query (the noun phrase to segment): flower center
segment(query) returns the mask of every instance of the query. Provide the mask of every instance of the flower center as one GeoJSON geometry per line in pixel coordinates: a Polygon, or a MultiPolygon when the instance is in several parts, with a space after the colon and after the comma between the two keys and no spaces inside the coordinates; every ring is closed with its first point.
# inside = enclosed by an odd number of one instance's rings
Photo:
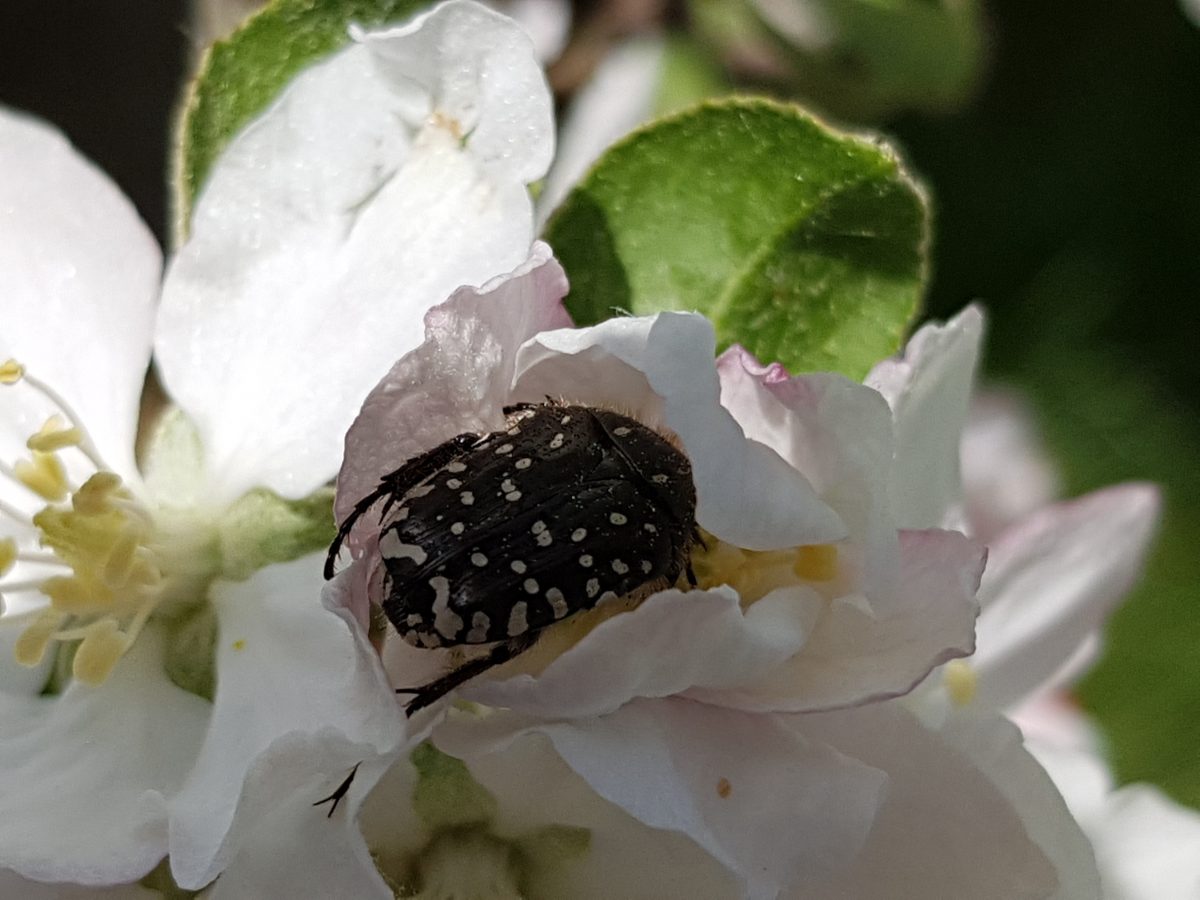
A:
{"type": "Polygon", "coordinates": [[[952,703],[958,707],[966,706],[974,699],[978,686],[978,676],[968,661],[956,659],[946,663],[942,670],[943,685],[947,695],[952,703]]]}
{"type": "Polygon", "coordinates": [[[417,890],[401,895],[425,900],[459,900],[464,897],[473,900],[521,900],[526,894],[520,889],[521,871],[519,855],[513,846],[481,829],[468,828],[444,832],[436,836],[419,856],[413,878],[417,890]]]}
{"type": "Polygon", "coordinates": [[[68,645],[73,652],[72,675],[86,684],[102,684],[162,603],[191,590],[187,573],[202,581],[212,573],[212,565],[198,565],[212,554],[201,553],[206,533],[189,521],[172,528],[168,517],[155,517],[101,458],[77,414],[58,393],[11,360],[0,366],[0,385],[23,385],[48,401],[54,412],[25,443],[31,455],[10,465],[0,461],[0,473],[46,505],[31,515],[5,502],[0,513],[33,531],[42,550],[25,550],[11,537],[0,540],[0,575],[6,575],[21,561],[37,576],[17,581],[0,582],[0,595],[38,592],[50,600],[40,610],[24,613],[29,619],[14,648],[18,662],[31,666],[39,664],[52,644],[68,645]],[[71,479],[64,453],[76,451],[94,471],[78,485],[71,479]]]}
{"type": "Polygon", "coordinates": [[[800,581],[825,585],[836,581],[840,574],[838,548],[833,544],[811,545],[772,551],[755,551],[739,548],[706,534],[705,541],[706,549],[699,549],[693,553],[692,562],[700,587],[706,589],[726,584],[736,590],[746,607],[776,589],[795,584],[800,581]]]}

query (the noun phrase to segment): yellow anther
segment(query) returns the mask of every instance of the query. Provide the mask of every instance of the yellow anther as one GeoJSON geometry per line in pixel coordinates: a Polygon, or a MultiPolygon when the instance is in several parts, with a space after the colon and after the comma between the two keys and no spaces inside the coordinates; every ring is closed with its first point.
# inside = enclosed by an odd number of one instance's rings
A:
{"type": "Polygon", "coordinates": [[[103,574],[104,583],[111,588],[120,588],[128,583],[137,558],[136,554],[143,536],[139,528],[127,526],[116,539],[104,563],[103,574]]]}
{"type": "Polygon", "coordinates": [[[14,654],[19,664],[32,667],[37,665],[42,661],[47,647],[65,618],[63,614],[52,609],[47,608],[22,632],[15,643],[14,654]]]}
{"type": "Polygon", "coordinates": [[[66,498],[69,491],[69,485],[64,467],[58,457],[52,454],[35,452],[30,460],[20,460],[13,467],[14,474],[20,481],[48,502],[57,502],[66,498]]]}
{"type": "Polygon", "coordinates": [[[958,659],[948,662],[943,669],[943,682],[948,696],[953,704],[960,707],[965,706],[973,700],[977,692],[978,678],[973,668],[965,660],[958,659]]]}
{"type": "Polygon", "coordinates": [[[809,581],[829,581],[836,577],[838,570],[838,551],[836,546],[831,544],[801,546],[797,551],[794,571],[800,577],[809,581]]]}
{"type": "Polygon", "coordinates": [[[32,451],[43,453],[52,453],[68,447],[79,446],[83,443],[83,434],[81,430],[75,427],[68,427],[60,415],[52,415],[43,425],[40,430],[28,438],[26,445],[32,451]]]}
{"type": "Polygon", "coordinates": [[[99,621],[88,627],[86,635],[80,644],[73,660],[72,672],[75,678],[88,685],[99,685],[107,679],[118,661],[128,648],[130,642],[128,636],[120,630],[116,621],[110,617],[99,621]]]}
{"type": "Polygon", "coordinates": [[[17,559],[18,550],[15,540],[11,538],[4,538],[0,540],[0,576],[7,574],[17,559]]]}
{"type": "Polygon", "coordinates": [[[82,515],[93,516],[108,512],[112,509],[111,498],[122,486],[121,477],[109,471],[99,471],[88,478],[80,488],[72,494],[72,504],[74,509],[82,515]]]}
{"type": "Polygon", "coordinates": [[[23,378],[25,370],[23,365],[13,359],[8,359],[0,365],[0,384],[9,385],[17,383],[23,378]]]}
{"type": "Polygon", "coordinates": [[[52,608],[62,613],[78,615],[105,611],[111,608],[113,597],[111,592],[101,585],[91,584],[75,576],[52,576],[41,583],[40,591],[50,598],[52,608]]]}

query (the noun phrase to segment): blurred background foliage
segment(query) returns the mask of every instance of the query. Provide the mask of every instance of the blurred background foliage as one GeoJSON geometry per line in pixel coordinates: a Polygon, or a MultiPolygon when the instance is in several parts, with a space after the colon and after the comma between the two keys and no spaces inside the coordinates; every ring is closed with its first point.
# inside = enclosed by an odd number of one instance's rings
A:
{"type": "MultiPolygon", "coordinates": [[[[1200,353],[1196,347],[1200,277],[1200,31],[1177,0],[1113,0],[1109,2],[1004,0],[757,0],[591,0],[575,4],[572,43],[551,69],[553,84],[566,100],[616,41],[639,32],[667,30],[673,36],[657,107],[673,107],[699,94],[738,88],[800,99],[845,126],[878,129],[898,143],[932,194],[936,219],[927,315],[942,318],[978,298],[992,311],[986,375],[1029,395],[1072,495],[1124,479],[1149,479],[1165,486],[1166,524],[1143,583],[1110,626],[1106,655],[1080,689],[1081,702],[1102,722],[1120,779],[1154,781],[1183,802],[1200,805],[1200,353]]],[[[252,5],[252,0],[231,0],[221,6],[226,20],[195,18],[184,0],[127,1],[7,0],[0,9],[0,101],[53,120],[129,194],[161,239],[168,235],[164,177],[172,110],[204,30],[223,28],[252,5]]]]}

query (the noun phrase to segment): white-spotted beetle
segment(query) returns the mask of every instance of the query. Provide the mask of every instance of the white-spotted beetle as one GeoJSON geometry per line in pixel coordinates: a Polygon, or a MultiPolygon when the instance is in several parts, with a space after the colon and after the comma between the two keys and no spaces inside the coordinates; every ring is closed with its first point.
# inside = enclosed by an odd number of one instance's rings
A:
{"type": "Polygon", "coordinates": [[[509,428],[482,435],[464,433],[416,457],[383,478],[375,490],[361,500],[343,523],[329,553],[325,575],[330,578],[340,547],[358,519],[381,501],[382,609],[402,639],[418,648],[494,644],[491,652],[471,660],[431,683],[403,692],[416,695],[406,708],[409,716],[467,680],[531,647],[544,627],[609,600],[674,584],[683,573],[694,586],[689,554],[700,538],[695,518],[696,496],[690,461],[670,440],[633,418],[604,408],[548,402],[505,407],[509,428]]]}

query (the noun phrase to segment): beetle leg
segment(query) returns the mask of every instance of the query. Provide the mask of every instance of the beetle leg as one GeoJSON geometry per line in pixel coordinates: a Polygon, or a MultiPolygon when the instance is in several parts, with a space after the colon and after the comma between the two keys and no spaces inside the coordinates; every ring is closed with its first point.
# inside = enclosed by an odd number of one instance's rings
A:
{"type": "Polygon", "coordinates": [[[419,687],[411,689],[397,689],[395,693],[411,693],[415,697],[405,706],[405,713],[407,717],[430,705],[460,685],[489,669],[512,659],[529,649],[538,639],[540,632],[532,631],[511,639],[494,647],[488,654],[468,661],[440,678],[419,687]]]}
{"type": "Polygon", "coordinates": [[[407,461],[399,468],[383,477],[376,489],[359,501],[350,514],[340,525],[338,532],[331,545],[325,563],[324,576],[327,580],[333,577],[335,562],[345,540],[360,517],[385,497],[398,498],[444,465],[469,448],[480,438],[474,433],[463,433],[440,445],[407,461]]]}
{"type": "Polygon", "coordinates": [[[356,775],[361,761],[355,764],[348,775],[332,793],[326,797],[314,802],[312,806],[316,807],[326,803],[331,804],[326,818],[331,818],[338,805],[347,792],[356,775]]]}

